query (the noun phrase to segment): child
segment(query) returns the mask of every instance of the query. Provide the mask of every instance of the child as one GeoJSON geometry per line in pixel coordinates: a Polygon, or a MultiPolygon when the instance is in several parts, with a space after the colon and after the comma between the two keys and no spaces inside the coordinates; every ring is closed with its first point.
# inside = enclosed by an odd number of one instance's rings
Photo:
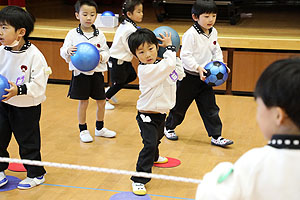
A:
{"type": "Polygon", "coordinates": [[[299,185],[300,175],[299,169],[300,165],[300,108],[299,104],[300,100],[300,58],[295,58],[276,61],[265,70],[260,77],[257,83],[255,91],[255,97],[257,105],[257,122],[265,138],[269,140],[268,145],[250,150],[246,153],[234,164],[226,162],[218,164],[213,171],[204,176],[203,182],[197,188],[196,200],[207,199],[213,200],[218,199],[226,200],[245,199],[265,200],[266,199],[278,200],[285,199],[294,200],[299,199],[300,195],[299,185]]]}
{"type": "Polygon", "coordinates": [[[93,24],[97,15],[97,4],[92,0],[78,0],[75,5],[75,16],[80,22],[79,26],[69,31],[66,37],[63,45],[60,50],[60,54],[69,64],[69,68],[72,73],[72,78],[68,95],[72,99],[79,100],[78,115],[80,134],[80,140],[85,143],[94,141],[87,128],[86,119],[86,113],[89,101],[89,97],[96,100],[97,105],[96,120],[95,136],[109,137],[107,138],[115,137],[116,133],[113,131],[104,128],[105,97],[103,72],[107,70],[106,62],[109,60],[109,49],[106,43],[106,39],[103,33],[93,24]],[[87,72],[83,72],[76,69],[70,60],[70,58],[76,51],[76,45],[83,42],[88,42],[96,46],[100,54],[100,60],[98,66],[93,70],[87,72]]]}
{"type": "Polygon", "coordinates": [[[221,137],[222,123],[219,116],[219,108],[216,104],[215,95],[212,87],[208,85],[204,82],[205,78],[204,73],[206,73],[204,66],[212,60],[217,60],[223,62],[223,56],[219,45],[217,42],[217,31],[213,26],[216,20],[217,7],[214,1],[210,0],[197,0],[192,7],[192,17],[195,23],[192,27],[185,32],[182,38],[182,47],[180,55],[181,57],[186,76],[183,80],[178,82],[176,96],[176,104],[174,108],[172,108],[166,121],[166,125],[165,134],[168,139],[173,140],[179,139],[174,130],[177,125],[181,124],[184,119],[187,110],[193,101],[195,100],[199,111],[209,136],[211,137],[211,144],[223,147],[234,143],[232,141],[221,137]]]}
{"type": "MultiPolygon", "coordinates": [[[[167,158],[159,156],[159,151],[158,146],[163,135],[166,113],[174,106],[175,102],[176,81],[182,79],[184,75],[184,72],[180,62],[176,60],[176,55],[175,46],[172,46],[171,35],[166,33],[166,36],[161,35],[162,46],[167,49],[163,56],[165,57],[161,61],[157,61],[158,41],[153,32],[147,29],[139,29],[129,36],[128,42],[130,51],[139,59],[140,63],[138,67],[139,86],[141,93],[137,102],[137,107],[138,113],[136,118],[140,131],[144,146],[140,152],[135,171],[151,173],[152,169],[153,163],[164,163],[169,162],[167,158]]],[[[138,177],[132,176],[131,179],[133,181],[132,186],[134,195],[146,195],[146,190],[143,185],[150,181],[150,178],[138,177]]]]}
{"type": "MultiPolygon", "coordinates": [[[[29,42],[28,37],[34,28],[34,18],[28,12],[21,8],[16,6],[9,6],[4,8],[0,12],[0,41],[2,45],[0,47],[0,73],[8,79],[11,87],[4,90],[9,93],[1,97],[5,98],[0,102],[0,157],[10,157],[7,149],[13,133],[19,146],[19,151],[21,159],[25,159],[41,161],[41,155],[40,151],[41,145],[40,131],[39,122],[41,114],[41,104],[46,98],[45,93],[48,77],[52,70],[48,66],[44,57],[37,47],[29,42]]],[[[38,185],[42,184],[45,180],[44,176],[46,172],[43,166],[38,166],[24,165],[27,171],[27,177],[18,184],[18,189],[29,189],[38,185]]],[[[9,182],[4,172],[8,167],[8,163],[0,163],[0,188],[9,182]]]]}
{"type": "Polygon", "coordinates": [[[110,54],[111,58],[110,59],[112,66],[110,71],[111,75],[112,86],[108,90],[106,93],[106,109],[114,109],[114,106],[108,102],[116,93],[124,87],[124,85],[135,80],[136,78],[136,73],[132,65],[131,61],[133,56],[129,49],[127,40],[129,35],[137,30],[137,26],[136,23],[142,22],[143,16],[143,9],[142,0],[126,0],[123,4],[122,11],[123,15],[120,18],[121,23],[116,32],[113,41],[112,45],[110,49],[110,54]]]}

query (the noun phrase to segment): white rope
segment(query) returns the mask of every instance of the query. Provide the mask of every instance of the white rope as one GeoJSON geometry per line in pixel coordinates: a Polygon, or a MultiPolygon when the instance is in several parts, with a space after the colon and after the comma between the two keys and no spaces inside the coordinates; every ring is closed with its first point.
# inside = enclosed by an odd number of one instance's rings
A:
{"type": "Polygon", "coordinates": [[[29,165],[42,166],[43,166],[72,169],[80,170],[93,171],[107,173],[118,174],[134,176],[141,177],[151,178],[168,180],[181,182],[185,182],[199,184],[201,183],[201,180],[189,178],[180,177],[165,175],[154,174],[150,173],[140,172],[131,171],[114,169],[95,167],[86,166],[80,165],[69,164],[59,163],[49,162],[39,161],[20,159],[8,158],[4,157],[0,157],[0,162],[15,163],[20,163],[29,165]]]}

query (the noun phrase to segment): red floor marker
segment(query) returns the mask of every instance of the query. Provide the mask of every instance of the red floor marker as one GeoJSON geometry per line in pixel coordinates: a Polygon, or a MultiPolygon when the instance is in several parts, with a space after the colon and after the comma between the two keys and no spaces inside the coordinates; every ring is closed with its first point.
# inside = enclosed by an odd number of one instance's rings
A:
{"type": "Polygon", "coordinates": [[[177,159],[173,158],[167,157],[168,158],[168,162],[163,164],[154,164],[155,167],[168,168],[176,167],[177,166],[181,164],[181,161],[177,159]]]}
{"type": "Polygon", "coordinates": [[[16,172],[26,172],[26,170],[23,164],[19,163],[9,163],[8,170],[16,172]]]}

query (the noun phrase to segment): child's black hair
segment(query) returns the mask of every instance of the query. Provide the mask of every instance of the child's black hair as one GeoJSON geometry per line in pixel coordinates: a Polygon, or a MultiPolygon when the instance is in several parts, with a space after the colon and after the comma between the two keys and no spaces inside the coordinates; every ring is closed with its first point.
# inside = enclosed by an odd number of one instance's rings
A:
{"type": "Polygon", "coordinates": [[[138,29],[128,37],[128,44],[129,48],[132,53],[132,54],[136,56],[136,51],[140,45],[146,43],[158,45],[158,40],[155,35],[151,30],[144,28],[140,28],[142,29],[138,29]]]}
{"type": "Polygon", "coordinates": [[[15,28],[15,30],[17,30],[21,28],[25,28],[26,30],[26,32],[23,38],[24,38],[25,41],[28,41],[29,34],[33,31],[35,19],[34,18],[30,13],[26,11],[22,8],[17,6],[8,6],[0,10],[0,23],[6,23],[11,26],[15,28]]]}
{"type": "Polygon", "coordinates": [[[95,7],[97,13],[98,9],[98,7],[95,1],[93,0],[77,0],[77,1],[74,6],[75,10],[75,12],[79,13],[80,9],[83,5],[86,5],[95,7]]]}
{"type": "Polygon", "coordinates": [[[261,98],[266,106],[269,107],[277,106],[283,109],[291,120],[295,123],[298,128],[300,129],[300,73],[300,57],[298,58],[291,58],[287,59],[279,60],[271,64],[261,75],[257,82],[254,94],[255,98],[261,98]]]}
{"type": "Polygon", "coordinates": [[[122,23],[125,19],[125,18],[129,16],[127,16],[127,12],[129,12],[133,13],[133,12],[135,8],[135,6],[137,6],[143,3],[143,0],[125,0],[122,5],[122,14],[119,18],[119,22],[122,23]]]}
{"type": "Polygon", "coordinates": [[[191,10],[191,14],[193,14],[198,18],[201,14],[206,13],[212,13],[216,14],[218,11],[216,3],[212,0],[196,0],[196,1],[193,5],[191,10]]]}

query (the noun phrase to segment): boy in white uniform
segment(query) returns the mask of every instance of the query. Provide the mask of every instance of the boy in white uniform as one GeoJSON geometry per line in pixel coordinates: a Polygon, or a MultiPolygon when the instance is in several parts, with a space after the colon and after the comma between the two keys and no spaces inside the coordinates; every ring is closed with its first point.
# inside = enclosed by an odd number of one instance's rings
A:
{"type": "MultiPolygon", "coordinates": [[[[51,72],[44,57],[35,45],[31,44],[28,39],[29,35],[34,30],[34,18],[22,8],[15,6],[9,6],[4,8],[0,12],[0,41],[2,45],[0,48],[0,74],[6,77],[11,85],[10,89],[5,89],[8,93],[0,103],[0,157],[10,157],[7,149],[13,133],[19,146],[19,151],[21,159],[37,160],[41,161],[41,155],[40,151],[41,145],[40,130],[39,123],[41,115],[41,104],[46,98],[45,94],[48,77],[51,72]]],[[[20,182],[17,187],[20,189],[29,189],[38,185],[42,184],[45,180],[44,176],[46,172],[43,166],[38,166],[24,165],[27,171],[27,178],[20,182]]],[[[5,175],[4,170],[8,169],[8,163],[0,163],[0,187],[7,184],[8,180],[5,175]]]]}
{"type": "Polygon", "coordinates": [[[105,102],[104,79],[103,72],[107,70],[107,62],[109,58],[109,49],[107,45],[105,36],[100,29],[96,28],[94,24],[97,14],[97,4],[92,0],[78,0],[75,5],[75,16],[80,22],[79,26],[69,31],[60,50],[61,57],[64,58],[69,65],[69,70],[72,71],[72,78],[68,95],[72,99],[79,100],[78,113],[78,117],[80,133],[80,140],[85,143],[92,142],[93,138],[88,130],[86,122],[86,113],[89,102],[89,97],[96,100],[97,106],[96,121],[95,136],[108,137],[108,138],[115,137],[116,133],[104,127],[105,102]],[[76,51],[76,45],[83,42],[87,42],[93,44],[99,50],[100,56],[100,60],[98,66],[91,71],[85,72],[78,70],[72,63],[70,58],[76,51]]]}
{"type": "Polygon", "coordinates": [[[203,182],[199,184],[196,196],[196,200],[278,200],[286,199],[291,200],[298,200],[300,196],[299,179],[300,181],[300,108],[299,104],[300,100],[300,59],[294,59],[277,60],[265,70],[260,77],[257,83],[255,91],[255,97],[257,104],[257,122],[265,138],[269,140],[268,145],[250,150],[246,153],[234,164],[227,162],[218,164],[212,171],[204,176],[203,182]]]}
{"type": "MultiPolygon", "coordinates": [[[[140,63],[138,67],[139,87],[141,93],[137,102],[137,107],[138,113],[136,117],[140,131],[144,146],[140,152],[135,171],[151,173],[152,169],[153,163],[166,163],[169,159],[159,156],[159,150],[158,148],[160,141],[164,134],[164,129],[166,113],[175,105],[176,85],[177,80],[181,80],[185,75],[179,59],[176,61],[176,55],[175,46],[172,46],[171,36],[168,32],[165,36],[161,35],[162,44],[160,46],[166,47],[166,51],[163,56],[163,60],[157,61],[158,41],[153,32],[147,29],[139,29],[130,35],[128,41],[130,51],[139,59],[140,63]]],[[[134,195],[145,195],[146,193],[145,184],[151,180],[150,178],[138,177],[132,176],[131,179],[133,181],[132,186],[134,195]]]]}
{"type": "Polygon", "coordinates": [[[195,100],[199,113],[200,114],[209,137],[211,137],[211,144],[223,147],[233,144],[233,141],[226,139],[221,136],[222,130],[222,123],[219,114],[219,108],[216,102],[213,88],[204,82],[206,70],[204,68],[206,64],[212,61],[219,61],[223,62],[223,57],[221,49],[217,41],[217,32],[213,25],[215,24],[217,13],[217,6],[213,0],[197,0],[192,7],[192,17],[195,23],[194,25],[185,32],[182,38],[182,46],[180,54],[182,61],[183,67],[186,73],[186,77],[181,81],[178,82],[176,96],[176,105],[172,108],[166,121],[166,127],[165,134],[168,139],[173,140],[179,139],[175,132],[175,128],[183,122],[186,112],[191,104],[195,100]]]}

